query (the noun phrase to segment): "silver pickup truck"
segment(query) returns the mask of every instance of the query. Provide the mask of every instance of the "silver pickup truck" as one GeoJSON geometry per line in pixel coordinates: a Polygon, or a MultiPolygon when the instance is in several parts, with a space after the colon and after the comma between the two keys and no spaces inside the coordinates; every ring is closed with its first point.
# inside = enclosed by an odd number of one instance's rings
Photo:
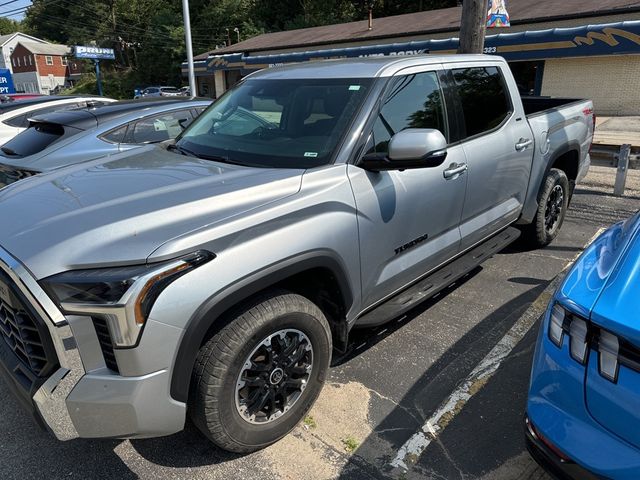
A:
{"type": "Polygon", "coordinates": [[[506,61],[496,56],[426,56],[318,62],[273,68],[249,76],[210,107],[171,146],[147,147],[20,180],[0,191],[0,373],[25,407],[60,439],[79,437],[140,438],[172,434],[183,429],[187,415],[218,447],[244,453],[270,444],[287,434],[306,414],[321,391],[334,350],[345,351],[352,328],[378,325],[391,320],[448,285],[524,233],[526,241],[542,246],[552,241],[561,225],[574,187],[587,172],[594,122],[591,102],[536,98],[523,103],[506,61]]]}

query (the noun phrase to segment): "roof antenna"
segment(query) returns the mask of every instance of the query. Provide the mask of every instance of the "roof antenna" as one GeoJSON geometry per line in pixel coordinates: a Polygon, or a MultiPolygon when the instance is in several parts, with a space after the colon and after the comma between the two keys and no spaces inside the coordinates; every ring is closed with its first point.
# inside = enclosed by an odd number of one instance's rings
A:
{"type": "Polygon", "coordinates": [[[373,27],[373,13],[374,1],[369,1],[367,2],[368,12],[368,30],[371,31],[373,27]]]}

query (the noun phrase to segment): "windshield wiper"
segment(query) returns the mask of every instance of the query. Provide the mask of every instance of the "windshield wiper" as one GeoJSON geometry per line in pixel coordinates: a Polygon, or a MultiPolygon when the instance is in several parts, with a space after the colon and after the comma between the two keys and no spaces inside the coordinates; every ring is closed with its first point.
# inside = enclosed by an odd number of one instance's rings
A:
{"type": "Polygon", "coordinates": [[[250,165],[230,159],[228,156],[218,155],[214,155],[199,153],[194,152],[190,150],[176,144],[167,146],[167,150],[176,150],[182,154],[188,156],[196,157],[201,159],[236,165],[244,166],[248,166],[250,165]]]}
{"type": "Polygon", "coordinates": [[[182,154],[182,155],[195,157],[196,158],[200,158],[196,153],[175,144],[172,144],[167,146],[167,150],[171,151],[176,150],[182,154]]]}

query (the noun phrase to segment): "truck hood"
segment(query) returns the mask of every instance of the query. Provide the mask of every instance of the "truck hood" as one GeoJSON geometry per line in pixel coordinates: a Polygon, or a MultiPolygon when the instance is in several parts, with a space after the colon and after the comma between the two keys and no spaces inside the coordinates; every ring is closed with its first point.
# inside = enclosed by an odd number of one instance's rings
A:
{"type": "Polygon", "coordinates": [[[172,153],[158,147],[144,147],[137,150],[72,166],[17,182],[0,191],[0,217],[3,221],[0,233],[0,245],[28,267],[38,279],[73,268],[143,263],[155,249],[173,238],[297,193],[300,187],[303,170],[251,168],[218,163],[172,153]]]}

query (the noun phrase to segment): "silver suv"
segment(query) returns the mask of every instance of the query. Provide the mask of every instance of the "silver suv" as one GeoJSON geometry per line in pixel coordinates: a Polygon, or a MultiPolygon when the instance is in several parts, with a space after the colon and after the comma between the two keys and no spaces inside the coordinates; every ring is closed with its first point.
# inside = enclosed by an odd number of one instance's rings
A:
{"type": "Polygon", "coordinates": [[[322,62],[271,69],[249,76],[209,108],[169,147],[148,146],[27,178],[0,190],[0,372],[25,406],[61,439],[88,437],[138,438],[172,434],[183,429],[187,414],[214,443],[233,452],[249,452],[284,437],[309,410],[322,389],[333,351],[345,351],[351,328],[386,323],[448,285],[518,237],[517,222],[528,240],[540,246],[551,242],[560,228],[574,186],[587,171],[593,126],[592,105],[587,100],[537,99],[523,103],[505,60],[494,56],[420,56],[322,62]]]}

